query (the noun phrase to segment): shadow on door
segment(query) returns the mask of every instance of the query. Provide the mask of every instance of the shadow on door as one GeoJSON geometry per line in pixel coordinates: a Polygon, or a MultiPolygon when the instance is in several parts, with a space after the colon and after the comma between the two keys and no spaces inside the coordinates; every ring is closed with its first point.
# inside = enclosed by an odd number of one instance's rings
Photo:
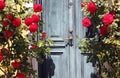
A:
{"type": "Polygon", "coordinates": [[[55,67],[55,65],[51,57],[52,56],[47,56],[47,58],[45,58],[43,64],[38,63],[38,74],[39,78],[52,78],[52,76],[54,76],[55,71],[54,73],[55,67]]]}

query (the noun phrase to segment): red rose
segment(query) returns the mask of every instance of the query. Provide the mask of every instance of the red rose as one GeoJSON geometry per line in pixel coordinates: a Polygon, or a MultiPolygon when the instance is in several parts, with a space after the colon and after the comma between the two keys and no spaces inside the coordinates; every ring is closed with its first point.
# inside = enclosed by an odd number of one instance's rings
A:
{"type": "Polygon", "coordinates": [[[40,4],[34,4],[33,8],[34,10],[34,12],[41,12],[42,10],[42,5],[40,4]]]}
{"type": "Polygon", "coordinates": [[[87,27],[91,26],[92,22],[91,21],[88,17],[85,17],[82,21],[83,26],[87,27]]]}
{"type": "Polygon", "coordinates": [[[4,57],[1,53],[0,57],[0,61],[1,61],[5,58],[4,57]]]}
{"type": "Polygon", "coordinates": [[[20,62],[14,61],[16,62],[13,62],[11,63],[14,68],[19,68],[20,66],[20,62]]]}
{"type": "Polygon", "coordinates": [[[27,26],[28,26],[33,22],[32,18],[26,18],[25,21],[24,21],[27,26]]]}
{"type": "Polygon", "coordinates": [[[114,21],[114,16],[111,14],[105,14],[102,20],[105,25],[109,25],[110,24],[114,21]]]}
{"type": "Polygon", "coordinates": [[[2,23],[3,26],[5,27],[9,25],[9,24],[8,20],[3,20],[2,23]]]}
{"type": "Polygon", "coordinates": [[[45,38],[46,37],[46,33],[44,31],[41,35],[42,38],[45,38]]]}
{"type": "Polygon", "coordinates": [[[5,30],[4,33],[4,37],[6,38],[10,38],[12,35],[13,34],[11,30],[5,30]]]}
{"type": "Polygon", "coordinates": [[[34,23],[38,23],[40,20],[40,16],[38,15],[33,14],[32,17],[32,19],[34,23]]]}
{"type": "Polygon", "coordinates": [[[5,2],[4,1],[4,0],[0,0],[1,1],[5,2]]]}
{"type": "Polygon", "coordinates": [[[8,14],[4,17],[7,19],[11,21],[12,21],[14,17],[13,16],[12,14],[8,14]]]}
{"type": "Polygon", "coordinates": [[[108,32],[108,26],[105,25],[101,27],[100,30],[100,34],[101,36],[105,36],[108,32]]]}
{"type": "Polygon", "coordinates": [[[30,24],[29,28],[30,32],[36,32],[38,29],[38,25],[34,23],[30,24]]]}
{"type": "Polygon", "coordinates": [[[5,2],[4,1],[0,1],[0,10],[3,10],[5,7],[5,2]]]}
{"type": "Polygon", "coordinates": [[[16,27],[19,27],[21,25],[21,21],[20,18],[16,18],[12,21],[12,25],[16,27]]]}
{"type": "Polygon", "coordinates": [[[96,12],[97,7],[96,7],[95,3],[91,2],[90,2],[87,7],[87,10],[91,12],[89,13],[93,13],[92,14],[96,12]]]}
{"type": "Polygon", "coordinates": [[[39,47],[38,46],[34,44],[30,45],[32,46],[31,49],[35,49],[39,47]]]}
{"type": "Polygon", "coordinates": [[[18,71],[16,78],[25,78],[25,75],[23,73],[19,73],[18,71]]]}

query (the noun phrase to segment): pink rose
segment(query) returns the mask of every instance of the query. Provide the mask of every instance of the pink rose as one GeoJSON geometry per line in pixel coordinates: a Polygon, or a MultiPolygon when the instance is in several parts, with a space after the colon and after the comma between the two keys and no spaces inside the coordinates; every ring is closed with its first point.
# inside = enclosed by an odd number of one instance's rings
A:
{"type": "Polygon", "coordinates": [[[0,10],[3,10],[4,9],[6,5],[4,1],[0,1],[0,10]]]}
{"type": "Polygon", "coordinates": [[[2,23],[3,26],[5,27],[9,25],[9,24],[8,20],[3,20],[2,23]]]}
{"type": "Polygon", "coordinates": [[[114,16],[111,14],[105,14],[102,20],[105,25],[109,25],[110,24],[114,21],[114,16]]]}
{"type": "Polygon", "coordinates": [[[19,73],[18,71],[16,78],[25,78],[25,75],[23,73],[19,73]]]}
{"type": "Polygon", "coordinates": [[[29,28],[30,32],[36,32],[38,29],[38,25],[34,23],[30,24],[29,28]]]}
{"type": "Polygon", "coordinates": [[[25,21],[24,21],[27,26],[30,26],[28,25],[32,24],[33,21],[32,18],[26,18],[25,21]]]}
{"type": "Polygon", "coordinates": [[[20,18],[16,18],[12,21],[12,25],[16,27],[19,27],[21,25],[21,21],[20,18]]]}
{"type": "Polygon", "coordinates": [[[87,9],[91,14],[95,13],[97,8],[94,2],[90,2],[87,7],[87,9]]]}
{"type": "Polygon", "coordinates": [[[105,25],[101,27],[100,30],[100,34],[101,36],[105,36],[108,32],[108,26],[105,25]]]}
{"type": "Polygon", "coordinates": [[[5,30],[4,33],[4,37],[6,38],[10,38],[12,35],[13,34],[11,30],[5,30]]]}
{"type": "Polygon", "coordinates": [[[34,12],[41,12],[42,10],[42,5],[40,4],[34,4],[33,8],[34,10],[34,12]]]}
{"type": "Polygon", "coordinates": [[[40,22],[40,16],[38,15],[33,14],[32,17],[33,22],[36,23],[40,22]]]}
{"type": "Polygon", "coordinates": [[[12,14],[9,14],[5,15],[5,18],[11,21],[12,21],[14,17],[13,16],[12,14]]]}
{"type": "Polygon", "coordinates": [[[82,22],[83,26],[87,27],[91,26],[92,22],[91,21],[88,17],[84,17],[86,18],[83,18],[82,22]]]}

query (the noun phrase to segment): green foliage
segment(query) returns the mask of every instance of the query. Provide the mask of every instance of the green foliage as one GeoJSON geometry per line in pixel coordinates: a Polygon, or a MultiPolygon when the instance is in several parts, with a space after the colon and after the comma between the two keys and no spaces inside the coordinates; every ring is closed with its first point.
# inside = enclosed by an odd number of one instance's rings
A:
{"type": "MultiPolygon", "coordinates": [[[[79,41],[80,49],[82,52],[83,53],[89,54],[88,57],[87,62],[91,62],[96,64],[96,69],[98,72],[99,73],[98,78],[102,76],[104,78],[119,78],[120,76],[120,30],[120,14],[119,14],[120,12],[119,7],[120,9],[120,4],[119,6],[120,1],[116,0],[114,2],[114,4],[108,4],[111,3],[106,0],[90,0],[95,3],[97,7],[97,11],[93,14],[90,13],[87,8],[87,4],[89,4],[89,2],[85,2],[88,3],[83,6],[85,7],[82,7],[82,11],[84,11],[84,17],[89,17],[92,22],[92,29],[89,34],[93,34],[95,35],[91,37],[85,36],[87,37],[79,41]],[[110,13],[113,12],[114,17],[114,21],[112,23],[108,25],[108,31],[106,35],[101,35],[100,31],[102,26],[104,25],[103,20],[102,20],[105,14],[110,13]]],[[[87,29],[89,29],[88,27],[87,29]]]]}
{"type": "MultiPolygon", "coordinates": [[[[0,10],[0,60],[0,78],[17,78],[17,73],[23,73],[24,75],[24,77],[22,78],[30,78],[31,74],[33,77],[33,78],[37,78],[36,72],[33,68],[31,62],[32,58],[36,58],[37,61],[42,63],[44,61],[43,59],[46,54],[50,54],[50,50],[49,45],[53,42],[46,36],[42,37],[40,34],[44,33],[43,32],[42,30],[32,33],[26,33],[29,32],[29,26],[26,26],[24,22],[25,18],[29,17],[33,14],[35,14],[33,10],[34,9],[30,7],[26,8],[26,3],[33,3],[33,0],[5,0],[6,5],[4,9],[2,10],[0,10]],[[18,27],[13,26],[12,21],[14,20],[8,20],[9,23],[8,26],[4,27],[2,23],[2,21],[8,19],[4,17],[8,14],[12,14],[14,17],[15,18],[20,18],[21,20],[21,25],[18,27]],[[11,37],[8,38],[4,36],[6,36],[4,31],[6,30],[11,30],[12,34],[13,35],[10,35],[10,31],[7,35],[11,37]],[[15,68],[13,64],[12,66],[12,62],[19,62],[20,64],[20,66],[16,63],[15,66],[18,66],[16,67],[15,68]],[[31,46],[34,45],[35,45],[35,47],[31,46]]],[[[39,22],[39,26],[41,29],[44,23],[43,20],[40,20],[39,22]]],[[[40,14],[40,13],[41,12],[37,13],[40,14]]]]}

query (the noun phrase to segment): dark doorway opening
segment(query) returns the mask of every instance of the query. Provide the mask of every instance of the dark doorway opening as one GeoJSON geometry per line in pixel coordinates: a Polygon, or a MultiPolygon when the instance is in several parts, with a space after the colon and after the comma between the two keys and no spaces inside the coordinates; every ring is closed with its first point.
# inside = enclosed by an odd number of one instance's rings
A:
{"type": "Polygon", "coordinates": [[[38,74],[39,78],[52,78],[50,77],[54,76],[55,65],[51,57],[52,56],[48,56],[44,58],[44,62],[41,64],[42,63],[38,63],[38,74]]]}

